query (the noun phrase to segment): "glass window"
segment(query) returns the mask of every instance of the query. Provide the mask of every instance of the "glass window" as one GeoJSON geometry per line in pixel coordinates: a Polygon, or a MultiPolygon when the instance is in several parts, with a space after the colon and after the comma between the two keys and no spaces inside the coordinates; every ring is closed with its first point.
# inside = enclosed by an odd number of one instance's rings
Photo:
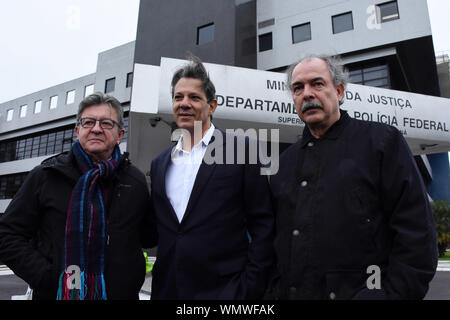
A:
{"type": "Polygon", "coordinates": [[[273,18],[271,19],[269,19],[258,23],[258,27],[259,29],[269,26],[274,25],[275,21],[275,19],[273,18]]]}
{"type": "Polygon", "coordinates": [[[48,134],[42,134],[41,137],[39,147],[39,151],[38,156],[41,156],[46,155],[46,150],[48,138],[48,134]]]}
{"type": "Polygon", "coordinates": [[[310,23],[307,23],[299,25],[292,27],[292,42],[295,43],[311,40],[311,25],[310,23]]]}
{"type": "Polygon", "coordinates": [[[33,138],[32,157],[37,157],[38,155],[40,139],[40,136],[38,136],[33,138]]]}
{"type": "Polygon", "coordinates": [[[370,80],[382,78],[387,78],[388,76],[388,74],[387,69],[384,69],[380,70],[367,72],[365,69],[364,76],[364,80],[370,80]]]}
{"type": "Polygon", "coordinates": [[[34,111],[35,114],[40,113],[42,108],[42,100],[39,100],[35,102],[34,111]]]}
{"type": "Polygon", "coordinates": [[[214,23],[211,23],[197,28],[197,45],[200,45],[212,42],[214,41],[214,32],[215,26],[214,28],[214,23]]]}
{"type": "Polygon", "coordinates": [[[127,74],[126,85],[127,89],[129,87],[132,87],[133,79],[133,72],[131,72],[127,74]]]}
{"type": "Polygon", "coordinates": [[[23,105],[20,107],[20,111],[19,115],[21,119],[22,118],[26,116],[27,110],[27,105],[23,105]]]}
{"type": "Polygon", "coordinates": [[[113,92],[115,89],[115,78],[111,78],[111,79],[106,80],[105,85],[105,93],[113,92]]]}
{"type": "Polygon", "coordinates": [[[94,93],[94,84],[90,84],[90,85],[85,86],[84,97],[86,97],[91,94],[94,93]]]}
{"type": "Polygon", "coordinates": [[[70,90],[72,91],[68,91],[66,95],[66,105],[71,104],[73,104],[75,100],[75,90],[70,90]]]}
{"type": "Polygon", "coordinates": [[[63,131],[59,131],[56,133],[55,148],[55,153],[58,153],[62,152],[63,146],[64,133],[63,131]]]}
{"type": "Polygon", "coordinates": [[[259,35],[259,52],[270,50],[273,48],[272,39],[272,32],[261,35],[259,35]]]}
{"type": "Polygon", "coordinates": [[[351,30],[353,30],[353,25],[352,12],[342,14],[333,16],[332,18],[332,22],[333,32],[335,34],[351,30]]]}
{"type": "Polygon", "coordinates": [[[6,146],[5,159],[5,161],[12,161],[16,160],[15,158],[16,154],[16,150],[17,142],[15,141],[9,141],[6,146]]]}
{"type": "Polygon", "coordinates": [[[47,151],[46,153],[49,154],[53,154],[55,149],[56,132],[52,132],[48,134],[47,151]]]}
{"type": "Polygon", "coordinates": [[[0,178],[0,199],[5,199],[6,197],[6,187],[7,181],[5,176],[1,177],[0,178]]]}
{"type": "Polygon", "coordinates": [[[67,129],[64,131],[63,148],[63,152],[68,151],[70,150],[73,142],[73,137],[74,131],[71,127],[71,129],[67,129]]]}
{"type": "Polygon", "coordinates": [[[362,70],[359,69],[359,70],[350,71],[349,74],[349,82],[351,83],[355,83],[357,84],[362,82],[362,70]]]}
{"type": "Polygon", "coordinates": [[[391,1],[386,3],[378,4],[377,7],[378,11],[380,20],[381,23],[399,19],[399,13],[398,8],[397,1],[391,1]]]}
{"type": "Polygon", "coordinates": [[[390,76],[388,67],[385,63],[381,65],[379,65],[355,69],[349,72],[349,82],[359,84],[370,86],[381,87],[386,88],[390,88],[390,76]]]}
{"type": "Polygon", "coordinates": [[[8,110],[7,111],[7,117],[6,121],[11,121],[13,119],[14,109],[10,109],[8,110]]]}
{"type": "Polygon", "coordinates": [[[369,80],[365,81],[365,85],[369,86],[378,87],[384,87],[388,85],[387,79],[385,78],[380,78],[382,79],[369,80]]]}
{"type": "Polygon", "coordinates": [[[32,138],[27,138],[26,140],[26,144],[24,154],[24,158],[31,158],[32,148],[32,142],[33,142],[32,138]]]}
{"type": "Polygon", "coordinates": [[[129,120],[129,116],[130,115],[126,114],[124,116],[124,128],[125,132],[123,137],[121,141],[122,142],[127,142],[128,136],[129,120]]]}
{"type": "Polygon", "coordinates": [[[57,95],[55,96],[50,97],[50,104],[49,108],[51,109],[55,109],[57,107],[58,97],[57,95]]]}
{"type": "MultiPolygon", "coordinates": [[[[0,163],[21,159],[25,159],[57,153],[64,151],[70,150],[72,143],[76,138],[76,134],[72,124],[45,132],[41,132],[34,134],[20,137],[4,142],[0,142],[0,163]]],[[[125,123],[126,129],[128,126],[128,115],[126,115],[125,123]]]]}

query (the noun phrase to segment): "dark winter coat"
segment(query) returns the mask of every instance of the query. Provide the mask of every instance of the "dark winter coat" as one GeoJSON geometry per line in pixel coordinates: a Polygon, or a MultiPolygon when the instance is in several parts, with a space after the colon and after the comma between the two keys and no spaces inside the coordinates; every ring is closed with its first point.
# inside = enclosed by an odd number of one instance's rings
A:
{"type": "MultiPolygon", "coordinates": [[[[62,259],[66,221],[66,215],[72,190],[81,175],[71,152],[48,159],[29,173],[24,183],[0,219],[0,260],[34,289],[33,299],[56,299],[58,277],[62,270],[62,259]]],[[[107,206],[106,212],[107,228],[107,244],[105,248],[105,280],[108,299],[138,299],[138,294],[145,279],[145,261],[141,247],[154,247],[157,237],[148,188],[144,175],[124,157],[120,163],[116,173],[111,179],[104,181],[113,191],[111,199],[107,206]]]]}
{"type": "Polygon", "coordinates": [[[152,299],[161,300],[171,299],[210,300],[259,299],[263,297],[274,258],[273,247],[274,218],[271,204],[269,187],[266,176],[260,175],[260,164],[237,164],[237,142],[234,146],[234,164],[225,164],[228,139],[223,132],[216,130],[214,137],[223,137],[223,142],[210,143],[206,152],[212,152],[211,148],[216,144],[214,151],[216,156],[222,154],[221,163],[208,164],[204,162],[200,165],[183,219],[179,222],[166,193],[166,173],[171,160],[172,146],[166,150],[153,160],[151,167],[152,198],[158,225],[159,236],[157,258],[153,271],[152,288],[152,299]],[[252,237],[250,244],[248,234],[252,237]]]}
{"type": "Polygon", "coordinates": [[[323,139],[315,139],[306,126],[302,138],[281,155],[279,173],[271,179],[271,187],[276,207],[276,217],[277,233],[275,245],[278,256],[278,274],[268,296],[283,299],[417,299],[423,298],[435,273],[437,262],[436,235],[426,191],[415,161],[402,135],[396,128],[382,124],[351,119],[346,112],[341,110],[341,119],[330,128],[323,139]],[[377,284],[371,266],[377,266],[381,272],[381,289],[369,289],[377,284]]]}

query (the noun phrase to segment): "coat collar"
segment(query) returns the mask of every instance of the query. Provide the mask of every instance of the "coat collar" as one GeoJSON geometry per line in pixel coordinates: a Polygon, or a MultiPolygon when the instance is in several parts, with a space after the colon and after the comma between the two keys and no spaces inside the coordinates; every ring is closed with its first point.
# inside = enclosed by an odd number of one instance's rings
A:
{"type": "MultiPolygon", "coordinates": [[[[41,165],[47,170],[54,170],[60,173],[69,179],[76,182],[82,174],[82,172],[79,168],[76,162],[72,149],[70,150],[51,157],[44,160],[41,165]]],[[[119,170],[130,163],[128,156],[128,152],[124,152],[119,163],[117,170],[119,170]]]]}
{"type": "MultiPolygon", "coordinates": [[[[329,139],[334,140],[338,138],[341,134],[350,119],[349,115],[348,115],[347,111],[340,109],[340,119],[333,124],[327,131],[324,136],[323,139],[329,139]]],[[[301,142],[301,147],[303,148],[311,141],[317,140],[311,133],[307,125],[305,125],[301,142]]]]}

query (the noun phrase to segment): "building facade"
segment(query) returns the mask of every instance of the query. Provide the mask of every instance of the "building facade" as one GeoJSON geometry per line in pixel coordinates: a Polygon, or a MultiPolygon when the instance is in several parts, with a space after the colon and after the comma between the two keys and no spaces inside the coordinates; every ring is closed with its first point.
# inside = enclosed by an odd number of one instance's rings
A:
{"type": "Polygon", "coordinates": [[[76,79],[0,104],[0,213],[4,212],[11,199],[23,182],[28,172],[41,163],[44,159],[70,149],[76,137],[74,130],[78,105],[84,97],[95,91],[107,92],[118,98],[124,107],[126,133],[120,146],[122,150],[127,150],[128,130],[129,125],[128,116],[130,107],[135,41],[98,54],[97,69],[95,73],[76,79]]]}
{"type": "MultiPolygon", "coordinates": [[[[183,58],[190,52],[200,57],[205,62],[260,70],[281,72],[304,55],[315,53],[340,55],[350,72],[351,83],[434,96],[441,94],[426,0],[377,1],[373,0],[327,0],[323,1],[285,0],[281,3],[275,0],[202,0],[174,1],[141,0],[140,5],[136,41],[99,53],[96,73],[92,74],[0,104],[0,214],[4,210],[30,170],[45,158],[69,149],[74,139],[74,123],[78,104],[89,92],[100,91],[114,95],[123,104],[128,132],[120,148],[129,151],[132,161],[143,171],[148,173],[151,159],[170,144],[173,121],[170,116],[158,114],[158,106],[149,106],[150,112],[133,112],[132,99],[133,81],[136,86],[141,79],[133,76],[136,66],[159,66],[162,57],[183,58]]],[[[415,156],[432,198],[450,200],[450,183],[448,157],[447,153],[437,153],[432,147],[415,156]]],[[[301,136],[301,129],[282,127],[280,151],[301,136]]],[[[239,120],[227,121],[216,119],[218,127],[248,128],[255,124],[239,120]]],[[[149,88],[159,83],[148,83],[149,88]]]]}

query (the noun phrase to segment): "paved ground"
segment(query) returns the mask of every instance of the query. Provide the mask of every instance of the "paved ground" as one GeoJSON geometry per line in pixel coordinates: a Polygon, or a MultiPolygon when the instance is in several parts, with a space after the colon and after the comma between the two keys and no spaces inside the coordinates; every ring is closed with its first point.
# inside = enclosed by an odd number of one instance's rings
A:
{"type": "Polygon", "coordinates": [[[450,300],[450,270],[448,271],[438,271],[430,284],[430,288],[426,296],[425,295],[425,300],[450,300]]]}
{"type": "Polygon", "coordinates": [[[11,300],[11,296],[14,295],[23,295],[27,291],[28,285],[22,280],[18,277],[14,275],[2,275],[4,276],[0,276],[0,300],[11,300]]]}
{"type": "MultiPolygon", "coordinates": [[[[425,298],[425,300],[450,300],[450,261],[448,264],[449,268],[444,267],[446,271],[438,271],[430,284],[430,289],[425,298]]],[[[27,289],[27,284],[22,280],[13,274],[9,274],[6,272],[2,273],[0,267],[0,300],[10,300],[12,295],[24,295],[27,289]]],[[[146,300],[150,299],[151,283],[151,276],[147,276],[141,291],[140,296],[141,300],[146,300]]]]}

